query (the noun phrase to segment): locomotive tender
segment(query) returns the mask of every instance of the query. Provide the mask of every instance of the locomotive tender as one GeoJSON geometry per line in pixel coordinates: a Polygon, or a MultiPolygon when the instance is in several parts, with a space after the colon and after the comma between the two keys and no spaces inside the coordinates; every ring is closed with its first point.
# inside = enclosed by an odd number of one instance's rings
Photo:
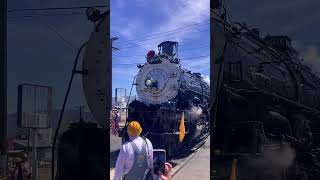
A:
{"type": "Polygon", "coordinates": [[[230,176],[232,159],[238,159],[237,178],[247,180],[263,179],[320,180],[320,101],[320,78],[312,72],[308,66],[302,64],[297,51],[292,47],[290,38],[286,36],[272,36],[260,37],[258,29],[248,29],[245,25],[237,23],[231,24],[226,20],[225,16],[211,9],[213,35],[211,40],[213,46],[211,54],[212,62],[211,68],[215,70],[211,76],[211,85],[215,95],[212,110],[214,114],[214,127],[212,131],[211,158],[214,163],[211,174],[215,179],[226,179],[230,176]]]}
{"type": "MultiPolygon", "coordinates": [[[[136,90],[139,100],[133,100],[128,107],[128,118],[127,123],[133,120],[137,120],[141,125],[143,130],[142,135],[149,138],[155,148],[161,148],[166,150],[168,157],[173,157],[179,149],[186,146],[190,146],[208,132],[209,128],[209,102],[210,91],[208,83],[204,81],[200,73],[193,73],[185,69],[182,69],[177,54],[178,42],[166,41],[158,45],[159,54],[157,54],[153,51],[149,51],[147,57],[147,62],[137,66],[140,69],[136,77],[136,90]],[[179,142],[179,126],[182,115],[184,111],[184,118],[186,135],[182,143],[179,142]]],[[[125,136],[123,132],[121,136],[125,136]]]]}

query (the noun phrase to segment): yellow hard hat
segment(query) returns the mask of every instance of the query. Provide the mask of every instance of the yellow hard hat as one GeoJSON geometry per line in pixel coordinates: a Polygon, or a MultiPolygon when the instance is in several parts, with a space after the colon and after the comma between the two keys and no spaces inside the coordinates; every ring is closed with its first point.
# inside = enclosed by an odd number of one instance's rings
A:
{"type": "Polygon", "coordinates": [[[129,136],[129,137],[133,137],[138,136],[141,134],[142,130],[141,126],[140,125],[137,121],[133,121],[131,122],[130,122],[127,128],[127,132],[129,136]]]}

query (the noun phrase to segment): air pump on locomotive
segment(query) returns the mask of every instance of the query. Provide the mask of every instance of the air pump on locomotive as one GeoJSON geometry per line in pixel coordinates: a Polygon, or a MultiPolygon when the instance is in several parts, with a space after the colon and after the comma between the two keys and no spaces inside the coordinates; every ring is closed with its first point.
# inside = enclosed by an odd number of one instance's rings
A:
{"type": "Polygon", "coordinates": [[[219,14],[219,11],[211,10],[213,19],[211,24],[214,35],[211,40],[213,45],[211,69],[215,69],[211,81],[215,93],[212,110],[214,114],[214,127],[212,131],[211,157],[214,163],[212,169],[212,176],[216,179],[226,179],[230,176],[232,159],[238,159],[237,178],[249,180],[260,179],[320,180],[320,174],[320,120],[320,78],[312,72],[310,68],[302,63],[298,56],[298,52],[292,47],[290,38],[286,36],[267,36],[262,38],[257,29],[248,29],[245,25],[238,23],[231,24],[227,22],[225,14],[219,14]]]}
{"type": "MultiPolygon", "coordinates": [[[[209,86],[204,80],[200,73],[195,73],[181,68],[180,61],[177,54],[178,46],[178,42],[166,41],[158,45],[159,54],[149,50],[146,63],[137,65],[139,69],[135,82],[136,90],[139,100],[133,100],[128,107],[128,115],[127,124],[133,120],[137,120],[141,125],[143,130],[142,135],[150,139],[155,148],[166,149],[168,157],[173,157],[176,152],[182,147],[191,146],[209,131],[209,113],[208,108],[210,91],[209,86]],[[182,112],[184,112],[184,117],[186,135],[182,143],[179,142],[179,128],[182,112]]],[[[125,137],[125,128],[120,131],[121,136],[125,137]]]]}

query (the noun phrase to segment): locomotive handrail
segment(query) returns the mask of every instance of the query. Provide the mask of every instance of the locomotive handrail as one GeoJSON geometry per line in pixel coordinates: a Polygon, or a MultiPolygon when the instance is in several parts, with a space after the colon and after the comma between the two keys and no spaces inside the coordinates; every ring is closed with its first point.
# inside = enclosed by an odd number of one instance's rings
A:
{"type": "Polygon", "coordinates": [[[263,122],[255,121],[244,121],[240,122],[232,122],[232,124],[243,124],[250,123],[263,124],[263,122]]]}
{"type": "Polygon", "coordinates": [[[248,93],[252,94],[255,93],[259,93],[268,96],[276,97],[278,99],[298,108],[300,108],[315,114],[318,116],[320,116],[320,111],[317,110],[313,108],[308,107],[299,103],[293,101],[289,99],[282,96],[278,95],[275,93],[271,93],[266,91],[260,90],[253,90],[241,89],[237,89],[229,87],[226,85],[224,85],[225,88],[241,93],[248,93]]]}

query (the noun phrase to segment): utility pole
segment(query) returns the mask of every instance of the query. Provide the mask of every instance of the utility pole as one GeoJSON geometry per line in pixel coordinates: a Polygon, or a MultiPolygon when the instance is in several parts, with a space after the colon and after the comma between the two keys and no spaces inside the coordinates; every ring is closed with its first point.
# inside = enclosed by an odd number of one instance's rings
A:
{"type": "Polygon", "coordinates": [[[38,149],[37,140],[38,142],[37,135],[38,137],[38,132],[37,128],[31,128],[33,140],[32,149],[33,153],[32,154],[33,161],[32,159],[32,178],[33,180],[37,180],[38,178],[38,152],[37,154],[38,149]]]}
{"type": "Polygon", "coordinates": [[[7,0],[1,0],[0,3],[0,179],[6,179],[7,157],[7,140],[6,142],[7,132],[7,0]]]}

